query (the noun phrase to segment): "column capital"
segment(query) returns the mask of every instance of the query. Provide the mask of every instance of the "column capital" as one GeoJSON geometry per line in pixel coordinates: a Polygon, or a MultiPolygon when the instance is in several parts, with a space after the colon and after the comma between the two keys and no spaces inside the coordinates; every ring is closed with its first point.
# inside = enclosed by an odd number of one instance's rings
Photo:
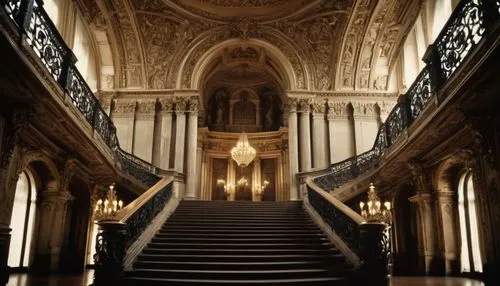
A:
{"type": "Polygon", "coordinates": [[[348,103],[349,102],[328,100],[327,102],[328,112],[328,118],[329,120],[333,119],[337,117],[346,117],[348,116],[347,107],[348,103]]]}
{"type": "Polygon", "coordinates": [[[136,100],[124,99],[115,99],[114,102],[113,108],[112,110],[113,114],[132,114],[135,112],[136,108],[136,100]]]}
{"type": "Polygon", "coordinates": [[[311,99],[300,99],[298,102],[298,104],[299,112],[304,113],[310,113],[311,108],[310,107],[311,103],[311,99]]]}
{"type": "Polygon", "coordinates": [[[354,102],[352,103],[353,107],[353,116],[357,118],[364,118],[371,119],[376,118],[377,115],[375,111],[375,103],[373,102],[354,102]]]}
{"type": "Polygon", "coordinates": [[[191,97],[189,100],[188,106],[187,107],[187,111],[191,114],[192,114],[196,115],[198,112],[198,101],[197,97],[191,97]]]}
{"type": "Polygon", "coordinates": [[[285,113],[293,113],[297,112],[298,103],[298,99],[293,97],[288,97],[285,104],[285,113]]]}
{"type": "Polygon", "coordinates": [[[312,100],[312,112],[318,114],[324,114],[326,110],[326,100],[324,99],[316,99],[312,100]]]}
{"type": "Polygon", "coordinates": [[[416,160],[413,159],[408,162],[408,167],[409,167],[415,184],[417,189],[417,193],[424,193],[427,191],[426,188],[426,179],[424,169],[422,163],[416,160]]]}
{"type": "Polygon", "coordinates": [[[187,107],[188,103],[188,98],[184,97],[176,97],[175,100],[175,109],[176,113],[181,113],[186,112],[187,107]]]}
{"type": "Polygon", "coordinates": [[[174,99],[172,98],[160,98],[159,101],[160,105],[160,109],[162,113],[172,113],[174,109],[174,99]]]}

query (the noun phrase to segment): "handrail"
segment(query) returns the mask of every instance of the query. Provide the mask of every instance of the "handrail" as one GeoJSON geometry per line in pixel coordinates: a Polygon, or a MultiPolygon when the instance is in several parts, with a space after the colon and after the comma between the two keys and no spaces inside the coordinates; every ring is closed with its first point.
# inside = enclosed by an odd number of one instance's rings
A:
{"type": "MultiPolygon", "coordinates": [[[[429,47],[424,60],[427,64],[417,77],[406,93],[401,96],[399,101],[391,111],[384,124],[380,126],[374,145],[371,149],[361,154],[331,165],[323,170],[314,170],[313,172],[299,173],[298,176],[302,178],[309,176],[314,176],[314,183],[324,190],[333,190],[367,172],[373,170],[377,167],[382,156],[420,116],[431,100],[433,94],[437,93],[465,61],[490,31],[498,26],[498,20],[500,16],[500,1],[480,0],[463,0],[458,4],[433,45],[429,47]]],[[[442,102],[446,98],[438,98],[442,102]]]]}
{"type": "Polygon", "coordinates": [[[119,143],[114,124],[110,118],[103,109],[100,103],[80,73],[75,65],[76,59],[72,51],[66,44],[48,15],[44,9],[42,0],[0,0],[0,14],[6,14],[14,24],[25,43],[38,58],[41,64],[51,75],[81,114],[110,150],[119,164],[120,169],[148,186],[154,185],[160,178],[157,174],[157,170],[155,166],[121,149],[119,143]]]}

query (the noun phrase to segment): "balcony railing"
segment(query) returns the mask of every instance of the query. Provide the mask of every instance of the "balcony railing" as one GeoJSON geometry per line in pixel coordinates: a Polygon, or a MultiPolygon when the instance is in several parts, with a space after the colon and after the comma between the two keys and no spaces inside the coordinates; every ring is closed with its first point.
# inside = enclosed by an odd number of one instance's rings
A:
{"type": "Polygon", "coordinates": [[[112,121],[106,113],[75,65],[76,59],[72,51],[67,46],[43,7],[43,0],[0,0],[0,14],[4,14],[9,17],[21,36],[23,45],[30,47],[32,51],[46,70],[54,79],[70,99],[73,105],[77,108],[94,131],[108,147],[123,171],[150,186],[154,185],[160,178],[156,174],[156,168],[149,163],[133,155],[123,151],[120,147],[116,133],[116,128],[112,121]]]}
{"type": "MultiPolygon", "coordinates": [[[[325,190],[332,190],[377,167],[380,159],[387,149],[393,145],[415,120],[417,120],[430,101],[433,95],[442,88],[480,43],[488,32],[496,26],[500,15],[500,0],[462,0],[456,8],[426,55],[425,60],[427,64],[410,87],[390,113],[385,123],[381,125],[373,147],[369,151],[334,164],[327,168],[324,173],[313,180],[316,185],[325,190]]],[[[439,98],[440,103],[447,98],[439,98]]]]}

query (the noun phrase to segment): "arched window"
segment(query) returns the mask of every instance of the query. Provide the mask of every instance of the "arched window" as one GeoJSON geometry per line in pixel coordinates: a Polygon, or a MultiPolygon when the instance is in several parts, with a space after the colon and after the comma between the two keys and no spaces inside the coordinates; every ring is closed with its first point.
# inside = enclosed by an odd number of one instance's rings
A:
{"type": "Polygon", "coordinates": [[[20,267],[28,267],[30,262],[30,249],[33,232],[34,221],[36,209],[36,197],[37,195],[33,177],[29,172],[23,171],[19,177],[16,187],[13,210],[10,225],[12,229],[8,260],[8,265],[15,268],[20,267]]]}
{"type": "Polygon", "coordinates": [[[480,250],[478,229],[477,222],[477,212],[475,202],[475,197],[473,180],[473,176],[471,172],[466,172],[461,176],[458,187],[458,205],[460,225],[461,243],[461,272],[482,272],[482,262],[480,250]]]}

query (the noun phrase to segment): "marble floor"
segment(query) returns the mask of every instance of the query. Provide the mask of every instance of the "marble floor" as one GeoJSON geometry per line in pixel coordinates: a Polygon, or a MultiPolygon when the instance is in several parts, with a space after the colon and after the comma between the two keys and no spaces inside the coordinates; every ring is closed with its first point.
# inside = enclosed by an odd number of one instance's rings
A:
{"type": "MultiPolygon", "coordinates": [[[[25,274],[12,274],[9,281],[8,286],[24,286],[28,285],[45,286],[78,286],[91,284],[93,280],[93,270],[87,270],[84,274],[75,276],[67,275],[57,275],[41,277],[42,276],[32,276],[25,274]]],[[[476,280],[462,278],[440,277],[392,277],[389,282],[388,286],[484,286],[483,282],[476,280]]]]}

